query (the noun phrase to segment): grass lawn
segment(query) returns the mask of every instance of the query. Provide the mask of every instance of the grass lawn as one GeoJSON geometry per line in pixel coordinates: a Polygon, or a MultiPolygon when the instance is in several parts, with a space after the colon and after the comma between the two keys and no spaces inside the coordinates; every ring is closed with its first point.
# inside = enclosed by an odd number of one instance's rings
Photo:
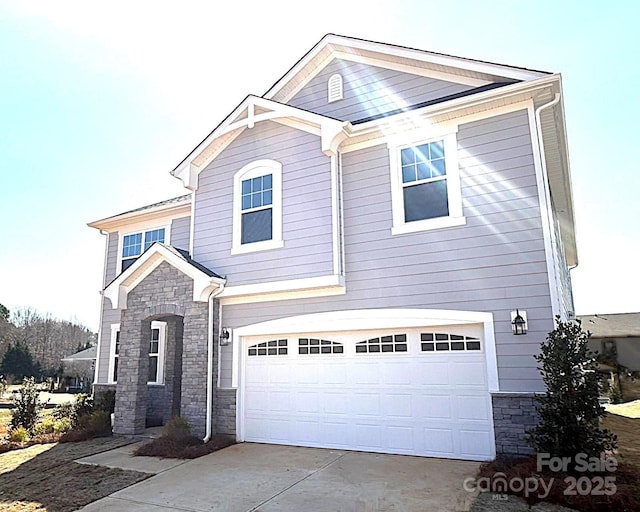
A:
{"type": "Polygon", "coordinates": [[[616,414],[610,413],[603,419],[602,427],[610,430],[618,436],[618,451],[616,455],[618,462],[632,464],[640,468],[640,419],[627,417],[616,414]]]}
{"type": "MultiPolygon", "coordinates": [[[[51,444],[40,444],[0,454],[0,510],[9,510],[17,512],[32,512],[39,511],[60,512],[77,510],[87,504],[151,476],[150,474],[75,463],[75,459],[91,455],[122,446],[131,441],[110,437],[105,437],[77,443],[51,444]]],[[[11,418],[10,410],[0,409],[0,440],[6,436],[8,424],[11,418]]]]}
{"type": "Polygon", "coordinates": [[[9,510],[17,512],[33,512],[38,511],[63,512],[76,510],[87,504],[151,476],[150,474],[75,463],[76,459],[109,450],[128,443],[129,441],[108,437],[75,443],[35,445],[24,449],[11,451],[0,455],[0,510],[9,510]]]}
{"type": "Polygon", "coordinates": [[[633,418],[637,419],[640,418],[640,400],[635,400],[630,402],[618,404],[607,404],[605,407],[606,410],[611,413],[629,418],[633,418]]]}

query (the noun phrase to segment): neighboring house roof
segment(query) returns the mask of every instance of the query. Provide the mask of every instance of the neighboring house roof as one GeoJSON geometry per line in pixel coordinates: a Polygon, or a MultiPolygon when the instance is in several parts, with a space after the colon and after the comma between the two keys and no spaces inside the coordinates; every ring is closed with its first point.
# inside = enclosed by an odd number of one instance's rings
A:
{"type": "Polygon", "coordinates": [[[130,220],[132,217],[141,220],[141,217],[150,218],[156,217],[161,215],[165,215],[173,210],[185,210],[185,214],[189,213],[192,194],[190,193],[179,196],[155,203],[130,210],[105,218],[88,223],[88,226],[100,229],[105,229],[113,225],[130,220]]]}
{"type": "Polygon", "coordinates": [[[633,313],[604,314],[588,315],[579,315],[577,318],[581,320],[583,329],[590,332],[593,338],[612,338],[635,337],[640,337],[640,311],[633,313]]]}
{"type": "Polygon", "coordinates": [[[92,361],[96,359],[97,353],[97,345],[68,356],[62,359],[62,361],[67,362],[92,361]]]}
{"type": "Polygon", "coordinates": [[[126,300],[128,293],[132,290],[146,277],[162,263],[166,262],[188,276],[193,280],[193,301],[206,301],[211,291],[223,287],[226,282],[226,279],[192,259],[187,252],[159,242],[155,242],[132,264],[105,287],[104,296],[110,300],[113,309],[126,309],[126,300]]]}

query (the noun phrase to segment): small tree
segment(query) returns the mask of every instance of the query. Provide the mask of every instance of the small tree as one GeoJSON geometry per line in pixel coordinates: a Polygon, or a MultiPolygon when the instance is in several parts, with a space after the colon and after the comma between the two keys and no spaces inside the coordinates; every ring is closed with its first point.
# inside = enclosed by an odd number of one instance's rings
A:
{"type": "Polygon", "coordinates": [[[33,358],[27,346],[17,342],[9,347],[5,353],[0,364],[0,373],[13,376],[15,380],[19,381],[26,377],[36,376],[39,372],[39,367],[33,360],[33,358]]]}
{"type": "Polygon", "coordinates": [[[19,389],[17,394],[11,398],[13,406],[11,412],[12,416],[10,425],[10,429],[13,430],[22,427],[27,430],[30,434],[33,434],[35,426],[38,421],[40,413],[44,407],[45,404],[39,400],[39,391],[36,385],[34,378],[25,378],[22,385],[19,389]]]}
{"type": "Polygon", "coordinates": [[[548,334],[546,341],[541,344],[541,354],[534,356],[541,365],[539,369],[548,392],[536,398],[540,423],[528,432],[528,441],[537,452],[548,453],[552,455],[570,457],[573,462],[577,454],[584,453],[591,457],[616,448],[617,442],[616,435],[605,429],[600,429],[599,422],[607,413],[599,402],[599,378],[597,372],[597,363],[593,353],[587,348],[587,342],[590,335],[582,330],[580,321],[563,322],[556,316],[556,328],[548,334]]]}

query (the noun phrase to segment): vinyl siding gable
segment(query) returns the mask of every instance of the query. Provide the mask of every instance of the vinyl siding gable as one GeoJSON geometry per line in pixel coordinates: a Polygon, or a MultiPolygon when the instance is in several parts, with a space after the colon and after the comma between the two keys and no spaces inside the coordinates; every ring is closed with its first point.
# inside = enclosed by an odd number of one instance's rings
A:
{"type": "Polygon", "coordinates": [[[342,120],[354,121],[403,108],[468,90],[474,88],[471,86],[440,80],[341,59],[335,59],[323,69],[289,101],[289,105],[320,114],[342,120]],[[344,99],[328,104],[328,93],[327,89],[329,78],[338,72],[342,77],[344,99]]]}
{"type": "Polygon", "coordinates": [[[172,219],[171,226],[170,245],[179,249],[189,250],[190,226],[190,217],[181,217],[183,218],[172,219]]]}

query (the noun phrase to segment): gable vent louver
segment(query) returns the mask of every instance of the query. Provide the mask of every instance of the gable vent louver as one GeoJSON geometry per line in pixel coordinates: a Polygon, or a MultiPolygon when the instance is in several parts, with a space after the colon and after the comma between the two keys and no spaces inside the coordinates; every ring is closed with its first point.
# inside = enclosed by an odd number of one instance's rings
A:
{"type": "Polygon", "coordinates": [[[343,80],[341,74],[334,74],[329,78],[328,85],[328,101],[329,103],[341,100],[343,99],[343,80]]]}

